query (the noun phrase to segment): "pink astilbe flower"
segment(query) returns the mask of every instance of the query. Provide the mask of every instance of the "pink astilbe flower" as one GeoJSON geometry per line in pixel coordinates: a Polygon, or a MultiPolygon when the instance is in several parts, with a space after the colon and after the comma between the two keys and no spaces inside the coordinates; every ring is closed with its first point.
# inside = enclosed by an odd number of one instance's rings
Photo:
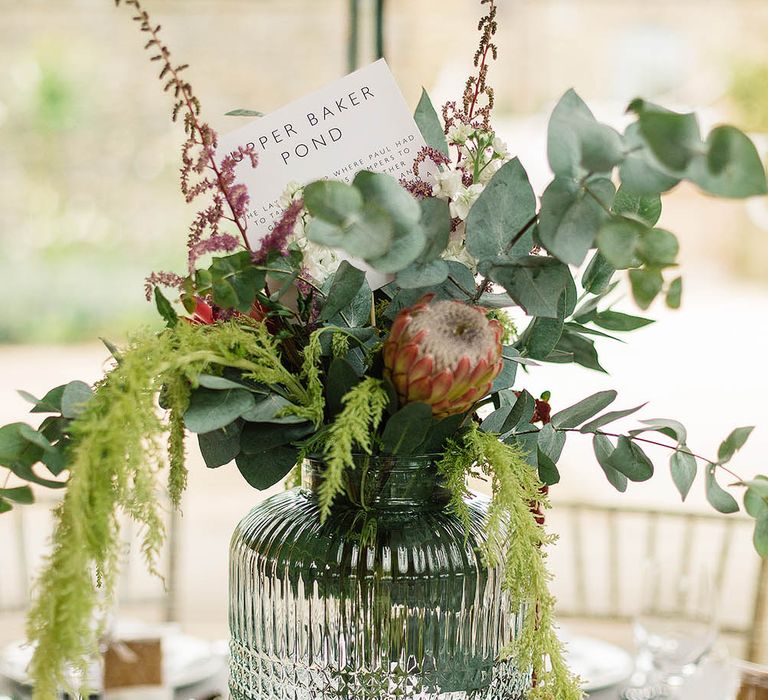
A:
{"type": "Polygon", "coordinates": [[[194,266],[198,258],[208,253],[221,252],[232,252],[236,250],[240,244],[237,238],[229,234],[216,234],[212,235],[206,239],[200,241],[190,248],[189,253],[189,262],[190,266],[194,271],[194,266]]]}
{"type": "Polygon", "coordinates": [[[176,273],[168,272],[153,273],[145,279],[145,283],[144,287],[146,300],[151,302],[154,287],[159,286],[180,289],[185,279],[176,273]]]}
{"type": "Polygon", "coordinates": [[[282,255],[286,255],[289,243],[297,221],[303,209],[304,205],[303,200],[299,199],[292,202],[288,208],[284,211],[280,219],[273,229],[267,236],[263,238],[259,250],[253,254],[253,258],[254,262],[259,263],[263,262],[271,251],[277,251],[282,255]]]}

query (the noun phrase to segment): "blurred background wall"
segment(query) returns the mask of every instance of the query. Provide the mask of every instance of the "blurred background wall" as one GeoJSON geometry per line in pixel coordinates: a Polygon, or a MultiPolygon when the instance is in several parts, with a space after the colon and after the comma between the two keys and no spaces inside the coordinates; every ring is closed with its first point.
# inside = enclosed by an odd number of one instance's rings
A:
{"type": "MultiPolygon", "coordinates": [[[[26,405],[12,390],[23,387],[35,394],[72,378],[96,380],[106,353],[93,343],[99,335],[118,341],[136,324],[156,324],[154,310],[144,301],[142,279],[154,269],[184,270],[186,229],[194,212],[184,205],[176,183],[181,128],[168,123],[168,104],[126,9],[115,10],[110,0],[0,0],[0,423],[26,419],[26,405]]],[[[599,117],[621,128],[625,104],[637,94],[682,110],[696,107],[706,125],[729,120],[751,131],[766,154],[768,123],[768,3],[759,0],[500,0],[499,59],[490,72],[497,96],[497,123],[513,154],[518,154],[540,190],[546,179],[545,137],[547,113],[561,94],[573,85],[599,117]]],[[[738,462],[745,474],[765,468],[768,377],[763,365],[768,352],[768,206],[765,201],[716,203],[683,186],[670,197],[661,223],[680,233],[686,288],[683,311],[650,310],[658,323],[633,335],[628,346],[606,343],[602,355],[611,377],[573,367],[549,366],[520,381],[535,394],[551,389],[555,405],[561,407],[601,388],[618,388],[625,406],[652,401],[646,414],[679,417],[689,425],[690,443],[708,455],[735,425],[762,424],[738,462]]],[[[202,101],[205,117],[221,132],[240,124],[224,112],[239,107],[270,111],[345,73],[348,0],[145,0],[179,61],[192,64],[188,75],[202,101]]],[[[409,103],[415,105],[422,86],[428,87],[436,103],[460,96],[476,46],[477,0],[386,0],[386,55],[409,103]]],[[[192,628],[223,636],[226,629],[226,547],[234,523],[260,495],[250,491],[234,469],[205,470],[194,452],[183,529],[183,617],[192,628]]],[[[588,441],[570,441],[561,483],[552,498],[610,501],[617,497],[594,463],[588,441]]],[[[647,505],[676,505],[679,500],[664,469],[651,484],[633,486],[624,499],[647,505]]],[[[372,55],[372,2],[362,1],[363,59],[372,55]]],[[[705,508],[701,486],[696,484],[689,508],[705,508]]]]}

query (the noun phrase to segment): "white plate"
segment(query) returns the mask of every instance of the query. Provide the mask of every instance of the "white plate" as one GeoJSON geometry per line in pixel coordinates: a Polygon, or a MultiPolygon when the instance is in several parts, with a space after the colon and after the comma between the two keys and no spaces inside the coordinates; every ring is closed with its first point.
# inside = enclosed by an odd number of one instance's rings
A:
{"type": "MultiPolygon", "coordinates": [[[[222,652],[221,645],[197,638],[183,635],[177,632],[165,631],[162,635],[164,677],[168,686],[176,688],[194,685],[210,678],[221,672],[226,661],[226,654],[222,652]]],[[[23,641],[17,641],[5,647],[0,655],[0,674],[14,682],[23,685],[29,685],[30,681],[27,672],[27,668],[33,653],[32,648],[23,641]]]]}
{"type": "Polygon", "coordinates": [[[582,679],[582,689],[589,692],[615,685],[625,680],[632,674],[634,667],[633,659],[626,651],[617,646],[601,640],[584,636],[562,635],[565,646],[566,658],[569,668],[582,679]]]}

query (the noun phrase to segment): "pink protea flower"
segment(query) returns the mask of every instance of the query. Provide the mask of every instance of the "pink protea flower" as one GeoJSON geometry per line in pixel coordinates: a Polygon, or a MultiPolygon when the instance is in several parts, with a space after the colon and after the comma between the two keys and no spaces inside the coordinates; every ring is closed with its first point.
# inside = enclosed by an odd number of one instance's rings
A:
{"type": "Polygon", "coordinates": [[[431,406],[435,417],[440,418],[468,411],[474,403],[485,396],[502,368],[502,328],[498,322],[487,318],[483,310],[459,301],[438,301],[430,304],[433,295],[428,295],[413,307],[400,311],[394,322],[383,350],[385,376],[393,383],[402,405],[419,401],[431,406]]]}

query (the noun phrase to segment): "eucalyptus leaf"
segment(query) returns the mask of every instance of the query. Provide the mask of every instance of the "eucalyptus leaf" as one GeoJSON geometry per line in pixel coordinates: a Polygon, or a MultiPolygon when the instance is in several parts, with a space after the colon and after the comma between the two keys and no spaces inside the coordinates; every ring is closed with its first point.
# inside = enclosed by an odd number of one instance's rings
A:
{"type": "Polygon", "coordinates": [[[607,310],[596,314],[591,320],[594,324],[607,330],[621,332],[633,331],[648,325],[654,323],[654,320],[635,316],[611,310],[607,310]]]}
{"type": "Polygon", "coordinates": [[[636,122],[629,125],[624,134],[625,145],[627,153],[619,169],[621,184],[620,190],[637,195],[652,195],[665,192],[669,190],[679,183],[680,178],[667,172],[654,156],[640,134],[640,126],[636,122]]]}
{"type": "Polygon", "coordinates": [[[617,490],[622,493],[626,491],[628,484],[628,480],[626,476],[615,468],[610,461],[615,449],[609,438],[600,434],[593,435],[593,448],[596,458],[606,477],[610,484],[617,490]]]}
{"type": "Polygon", "coordinates": [[[60,385],[47,392],[42,399],[38,399],[27,392],[23,391],[18,391],[19,395],[27,401],[33,404],[32,413],[61,413],[61,402],[64,390],[67,385],[60,385]]]}
{"type": "Polygon", "coordinates": [[[417,260],[424,263],[437,259],[444,252],[450,241],[452,221],[448,202],[432,197],[420,200],[421,216],[421,223],[426,239],[426,246],[417,260]]]}
{"type": "Polygon", "coordinates": [[[266,273],[253,266],[250,251],[242,251],[225,257],[217,257],[213,259],[210,268],[212,294],[214,303],[225,309],[235,309],[243,313],[249,313],[258,293],[264,286],[266,273]]]}
{"type": "Polygon", "coordinates": [[[256,400],[251,392],[244,389],[211,390],[211,389],[195,389],[191,395],[189,406],[184,416],[185,426],[193,433],[206,433],[223,428],[233,422],[243,414],[255,406],[256,400]]]}
{"type": "Polygon", "coordinates": [[[645,231],[641,234],[637,249],[638,256],[645,264],[653,266],[667,266],[675,263],[679,250],[679,244],[676,236],[672,233],[663,229],[656,228],[645,231]]]}
{"type": "Polygon", "coordinates": [[[67,384],[64,389],[61,398],[61,412],[64,417],[69,418],[75,418],[83,412],[87,403],[93,397],[93,392],[87,383],[80,381],[74,381],[67,384]]]}
{"type": "Polygon", "coordinates": [[[250,454],[258,454],[276,447],[288,445],[304,438],[314,432],[314,426],[307,421],[297,424],[244,423],[240,438],[241,453],[250,454]]]}
{"type": "Polygon", "coordinates": [[[640,242],[647,229],[642,223],[626,218],[614,218],[603,225],[597,235],[596,243],[600,253],[611,266],[617,269],[625,269],[637,265],[637,250],[640,242]]]}
{"type": "Polygon", "coordinates": [[[256,117],[261,117],[265,115],[261,112],[257,111],[243,108],[237,108],[229,111],[225,113],[225,116],[233,116],[256,117]]]}
{"type": "Polygon", "coordinates": [[[558,307],[560,297],[572,279],[568,267],[554,258],[542,256],[520,256],[494,263],[488,270],[489,277],[504,287],[508,293],[529,315],[556,318],[559,312],[558,307]]]}
{"type": "Polygon", "coordinates": [[[674,172],[684,172],[695,155],[701,151],[703,146],[697,118],[695,114],[689,113],[684,114],[672,112],[642,100],[635,100],[628,108],[638,114],[638,118],[640,133],[654,155],[662,165],[674,172]]]}
{"type": "Polygon", "coordinates": [[[593,180],[583,186],[577,181],[559,177],[548,186],[542,197],[538,234],[542,243],[550,253],[565,263],[576,265],[581,265],[594,242],[601,225],[608,215],[603,206],[610,206],[615,192],[614,187],[610,180],[603,178],[593,180]]]}
{"type": "Polygon", "coordinates": [[[341,412],[343,405],[342,398],[361,380],[354,366],[344,358],[335,358],[331,363],[329,367],[325,384],[326,398],[326,404],[330,415],[334,416],[341,412]]]}
{"type": "Polygon", "coordinates": [[[720,445],[718,451],[718,461],[721,463],[727,463],[733,456],[746,442],[754,428],[754,426],[735,428],[724,441],[720,445]]]}
{"type": "Polygon", "coordinates": [[[299,454],[297,449],[290,447],[277,447],[259,453],[249,454],[242,453],[235,458],[238,469],[247,482],[253,487],[259,490],[264,490],[274,485],[284,478],[297,463],[299,454]]]}
{"type": "Polygon", "coordinates": [[[263,394],[267,393],[264,389],[260,389],[247,384],[243,381],[234,380],[226,377],[204,374],[200,374],[197,378],[199,386],[205,388],[215,390],[238,389],[245,389],[256,393],[263,394]]]}
{"type": "Polygon", "coordinates": [[[754,547],[758,554],[764,558],[768,557],[768,512],[760,514],[756,519],[754,528],[753,541],[754,547]]]}
{"type": "Polygon", "coordinates": [[[682,278],[678,277],[671,282],[667,291],[666,302],[667,306],[672,309],[677,309],[681,307],[682,291],[682,278]]]}
{"type": "Polygon", "coordinates": [[[584,272],[582,279],[582,287],[588,292],[595,294],[601,294],[607,289],[616,270],[605,258],[599,251],[596,251],[593,256],[584,272]]]}
{"type": "Polygon", "coordinates": [[[429,287],[439,285],[447,279],[449,272],[448,263],[444,260],[439,259],[424,263],[416,261],[406,268],[397,272],[396,281],[399,286],[406,289],[429,287]]]}
{"type": "Polygon", "coordinates": [[[518,346],[525,355],[534,359],[545,359],[554,349],[559,341],[564,329],[565,307],[565,299],[561,296],[558,317],[554,318],[536,317],[530,322],[518,340],[518,346]]]}
{"type": "Polygon", "coordinates": [[[606,371],[600,364],[594,342],[578,333],[572,331],[567,325],[553,353],[546,358],[546,362],[565,363],[576,363],[588,368],[605,373],[606,371]]]}
{"type": "Polygon", "coordinates": [[[431,406],[421,403],[411,403],[406,405],[390,417],[385,426],[381,438],[382,451],[387,454],[398,455],[411,455],[416,453],[423,442],[432,423],[432,411],[431,406]]]}
{"type": "Polygon", "coordinates": [[[245,409],[238,415],[246,421],[256,423],[292,424],[303,423],[307,419],[286,411],[287,408],[296,407],[291,402],[278,394],[272,393],[254,402],[245,409]]]}
{"type": "Polygon", "coordinates": [[[647,404],[644,403],[632,408],[608,412],[597,417],[585,424],[580,429],[580,433],[594,433],[602,427],[633,414],[642,409],[647,404]]]}
{"type": "Polygon", "coordinates": [[[648,227],[653,227],[659,220],[662,210],[661,196],[657,193],[649,194],[637,194],[629,192],[625,187],[620,187],[614,197],[612,209],[614,213],[630,219],[634,219],[648,227]]]}
{"type": "Polygon", "coordinates": [[[683,448],[675,451],[670,458],[670,468],[672,478],[684,502],[695,479],[697,472],[697,465],[695,457],[688,452],[684,445],[683,448]]]}
{"type": "Polygon", "coordinates": [[[365,272],[353,266],[348,261],[343,260],[333,277],[333,281],[325,303],[319,315],[319,320],[329,320],[348,305],[357,294],[365,281],[365,272]]]}
{"type": "Polygon", "coordinates": [[[651,461],[640,447],[629,438],[621,435],[618,439],[616,448],[608,459],[608,464],[634,482],[641,482],[649,479],[653,476],[654,468],[651,461]]]}
{"type": "Polygon", "coordinates": [[[739,511],[739,506],[735,499],[717,483],[716,478],[714,473],[715,469],[715,465],[710,465],[706,471],[705,487],[707,500],[713,508],[719,512],[726,514],[734,513],[739,511]]]}
{"type": "Polygon", "coordinates": [[[747,483],[748,487],[744,494],[744,506],[745,510],[751,517],[756,518],[763,513],[768,513],[768,476],[759,475],[747,483]]]}
{"type": "Polygon", "coordinates": [[[436,111],[426,89],[422,89],[421,96],[414,115],[414,119],[427,145],[435,149],[447,157],[449,156],[449,150],[444,131],[436,111]]]}
{"type": "Polygon", "coordinates": [[[201,453],[208,468],[216,468],[230,463],[240,453],[240,440],[243,424],[240,419],[224,427],[211,432],[198,434],[198,441],[201,453]]]}
{"type": "Polygon", "coordinates": [[[460,427],[466,416],[463,414],[457,414],[438,420],[434,420],[427,432],[426,438],[418,450],[424,454],[437,453],[441,453],[444,449],[447,440],[454,437],[457,431],[460,427]]]}
{"type": "Polygon", "coordinates": [[[546,485],[550,486],[560,482],[560,474],[556,465],[548,455],[540,448],[538,448],[537,453],[538,471],[539,479],[546,485]]]}
{"type": "Polygon", "coordinates": [[[566,433],[555,429],[550,423],[543,425],[538,435],[538,449],[543,452],[555,463],[559,460],[566,442],[566,433]]]}
{"type": "Polygon", "coordinates": [[[613,402],[617,396],[616,390],[609,390],[595,393],[573,405],[554,414],[551,418],[551,422],[554,428],[559,429],[574,429],[594,416],[613,402]]]}
{"type": "Polygon", "coordinates": [[[319,180],[304,187],[303,196],[304,205],[311,216],[316,217],[330,224],[341,226],[345,224],[351,216],[359,213],[363,206],[363,198],[360,192],[354,187],[338,181],[330,180],[319,180]]]}
{"type": "Polygon", "coordinates": [[[629,272],[629,277],[634,299],[640,308],[646,310],[661,291],[663,286],[663,278],[660,271],[656,269],[631,269],[629,272]]]}
{"type": "Polygon", "coordinates": [[[20,504],[32,504],[34,501],[34,496],[30,486],[21,486],[23,487],[7,488],[0,488],[0,499],[5,499],[20,504]]]}
{"type": "Polygon", "coordinates": [[[479,260],[488,260],[530,250],[530,246],[526,245],[524,251],[513,245],[515,238],[536,213],[536,198],[525,170],[519,159],[515,158],[502,166],[493,176],[471,208],[466,221],[466,247],[470,254],[479,260]]]}
{"type": "Polygon", "coordinates": [[[691,162],[687,177],[707,192],[721,197],[740,198],[763,195],[767,192],[765,168],[755,146],[746,134],[732,126],[718,126],[708,135],[706,143],[707,149],[706,155],[700,155],[691,162]]]}

